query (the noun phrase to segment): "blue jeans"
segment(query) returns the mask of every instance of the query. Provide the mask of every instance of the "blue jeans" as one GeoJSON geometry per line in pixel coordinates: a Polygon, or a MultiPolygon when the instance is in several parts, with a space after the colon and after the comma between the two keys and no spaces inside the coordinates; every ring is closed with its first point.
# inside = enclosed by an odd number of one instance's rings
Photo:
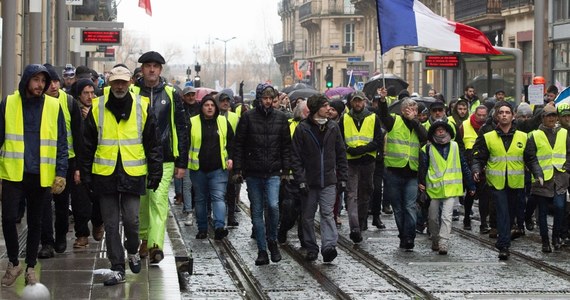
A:
{"type": "Polygon", "coordinates": [[[195,206],[197,223],[199,231],[206,232],[208,228],[208,218],[207,201],[211,199],[211,205],[213,214],[214,228],[216,229],[225,227],[226,206],[225,201],[226,186],[228,181],[228,170],[218,169],[207,173],[199,170],[195,171],[190,169],[190,178],[194,185],[195,195],[195,206]]]}
{"type": "Polygon", "coordinates": [[[384,186],[385,196],[390,200],[399,234],[400,240],[406,242],[414,240],[416,235],[416,224],[417,218],[416,205],[416,201],[418,194],[418,182],[417,177],[401,177],[396,175],[387,168],[385,171],[384,182],[384,186]]]}
{"type": "Polygon", "coordinates": [[[174,182],[175,192],[176,195],[182,194],[182,179],[174,178],[174,182]]]}
{"type": "Polygon", "coordinates": [[[192,182],[190,178],[190,170],[187,170],[182,180],[182,192],[184,201],[183,204],[183,212],[191,212],[193,208],[192,203],[192,182]]]}
{"type": "Polygon", "coordinates": [[[246,183],[247,183],[248,196],[251,204],[252,222],[256,236],[257,245],[259,251],[267,251],[267,243],[266,238],[273,241],[277,239],[277,233],[279,218],[279,199],[280,179],[277,175],[267,178],[251,177],[247,177],[246,183]],[[268,232],[265,232],[264,211],[264,205],[265,203],[269,213],[268,232]]]}
{"type": "Polygon", "coordinates": [[[543,240],[548,240],[548,226],[547,222],[548,206],[548,202],[552,199],[554,211],[553,220],[552,239],[561,237],[562,231],[562,222],[564,217],[566,206],[566,193],[563,194],[555,195],[553,198],[533,195],[538,203],[539,209],[539,217],[538,221],[540,229],[540,235],[543,240]]]}
{"type": "Polygon", "coordinates": [[[510,247],[511,239],[511,225],[509,207],[516,204],[523,192],[523,189],[514,189],[506,187],[502,190],[497,190],[492,187],[490,188],[494,202],[495,201],[498,237],[495,247],[499,250],[510,247]]]}

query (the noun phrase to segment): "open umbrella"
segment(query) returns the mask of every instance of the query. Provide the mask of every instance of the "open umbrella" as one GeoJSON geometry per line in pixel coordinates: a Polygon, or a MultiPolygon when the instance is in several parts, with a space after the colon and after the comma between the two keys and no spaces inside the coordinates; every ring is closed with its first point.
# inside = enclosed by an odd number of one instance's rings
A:
{"type": "MultiPolygon", "coordinates": [[[[423,103],[428,109],[432,102],[438,101],[433,97],[413,97],[410,99],[414,100],[419,103],[423,103]]],[[[388,108],[389,113],[392,113],[401,114],[401,108],[400,110],[402,100],[395,100],[397,101],[392,102],[388,108]]]]}
{"type": "Polygon", "coordinates": [[[296,83],[294,84],[283,88],[282,92],[289,94],[291,92],[295,90],[304,89],[311,89],[315,90],[315,88],[307,84],[303,83],[296,83]]]}
{"type": "Polygon", "coordinates": [[[313,89],[307,89],[301,89],[295,90],[289,93],[288,94],[289,99],[292,101],[299,99],[297,98],[302,98],[306,99],[311,96],[319,93],[319,92],[313,89]]]}
{"type": "Polygon", "coordinates": [[[197,101],[201,101],[203,97],[204,97],[212,92],[215,92],[215,90],[210,88],[204,87],[198,87],[200,88],[196,88],[196,99],[197,101]]]}
{"type": "Polygon", "coordinates": [[[401,78],[393,74],[379,74],[372,77],[366,82],[364,86],[363,91],[368,97],[373,98],[372,96],[377,94],[377,88],[383,87],[383,78],[386,84],[386,88],[391,87],[389,86],[394,86],[396,90],[396,95],[402,90],[406,89],[410,85],[401,78]]]}
{"type": "Polygon", "coordinates": [[[349,87],[335,87],[328,89],[325,93],[325,95],[330,98],[334,96],[341,96],[341,97],[351,93],[355,91],[353,88],[349,87]]]}

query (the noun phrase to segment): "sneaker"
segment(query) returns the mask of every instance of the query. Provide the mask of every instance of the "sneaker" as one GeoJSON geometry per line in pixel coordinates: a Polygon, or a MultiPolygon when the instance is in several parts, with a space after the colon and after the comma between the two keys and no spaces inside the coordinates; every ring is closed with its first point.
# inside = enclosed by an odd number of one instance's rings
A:
{"type": "Polygon", "coordinates": [[[328,263],[332,262],[337,256],[338,255],[337,251],[335,247],[331,247],[326,249],[322,252],[323,260],[323,262],[328,263]]]}
{"type": "Polygon", "coordinates": [[[268,242],[268,246],[271,256],[271,261],[275,263],[280,261],[282,258],[277,242],[274,240],[269,240],[268,242]]]}
{"type": "Polygon", "coordinates": [[[35,273],[35,272],[34,268],[30,268],[32,267],[28,268],[27,269],[25,273],[25,284],[28,285],[33,285],[37,283],[38,283],[35,273]]]}
{"type": "Polygon", "coordinates": [[[439,255],[447,255],[448,251],[448,249],[446,245],[440,245],[439,248],[439,252],[438,250],[439,255]]]}
{"type": "Polygon", "coordinates": [[[308,261],[316,261],[318,258],[318,253],[316,252],[307,252],[306,257],[305,255],[305,260],[308,261]]]}
{"type": "Polygon", "coordinates": [[[136,274],[140,272],[141,270],[141,259],[139,254],[137,253],[135,254],[128,254],[128,258],[129,266],[131,271],[136,274]]]}
{"type": "Polygon", "coordinates": [[[363,239],[361,233],[358,231],[352,231],[349,236],[352,241],[356,244],[361,243],[363,239]]]}
{"type": "Polygon", "coordinates": [[[94,240],[97,241],[101,241],[103,238],[104,232],[105,234],[104,225],[102,224],[98,226],[94,226],[94,227],[92,230],[92,235],[94,240]]]}
{"type": "Polygon", "coordinates": [[[208,236],[206,231],[199,231],[197,235],[196,234],[196,239],[206,239],[208,236]]]}
{"type": "Polygon", "coordinates": [[[148,255],[147,240],[142,240],[142,241],[139,247],[139,256],[142,258],[146,258],[148,255]]]}
{"type": "Polygon", "coordinates": [[[410,240],[406,241],[406,242],[404,246],[406,252],[412,252],[414,248],[415,244],[414,246],[414,242],[413,240],[410,240]]]}
{"type": "Polygon", "coordinates": [[[393,214],[393,211],[390,205],[386,206],[384,206],[382,210],[383,213],[388,214],[393,214]]]}
{"type": "Polygon", "coordinates": [[[185,218],[183,222],[185,226],[192,226],[193,224],[193,216],[191,212],[185,212],[185,218]]]}
{"type": "Polygon", "coordinates": [[[488,234],[490,232],[490,228],[486,225],[480,225],[480,234],[488,234]]]}
{"type": "Polygon", "coordinates": [[[464,217],[463,224],[463,229],[466,230],[470,231],[472,230],[471,221],[470,217],[464,217]]]}
{"type": "Polygon", "coordinates": [[[502,248],[504,249],[500,249],[498,258],[500,259],[498,260],[508,260],[510,253],[508,248],[502,248]]]}
{"type": "Polygon", "coordinates": [[[15,266],[10,262],[8,262],[5,275],[2,278],[1,282],[2,286],[7,287],[9,287],[13,285],[18,277],[22,274],[23,271],[20,265],[15,266]]]}
{"type": "Polygon", "coordinates": [[[267,251],[266,251],[263,250],[258,252],[258,256],[256,260],[255,261],[255,265],[259,266],[261,265],[265,265],[269,264],[269,259],[267,251]]]}
{"type": "Polygon", "coordinates": [[[154,248],[149,249],[149,263],[152,264],[159,264],[164,258],[164,254],[162,250],[157,247],[152,247],[154,248]]]}
{"type": "Polygon", "coordinates": [[[228,234],[228,230],[226,228],[220,227],[222,228],[216,228],[215,231],[215,235],[214,239],[217,240],[221,240],[227,236],[228,234]]]}
{"type": "Polygon", "coordinates": [[[64,253],[67,247],[67,243],[65,235],[62,236],[56,235],[55,243],[54,245],[54,249],[56,253],[64,253]]]}
{"type": "Polygon", "coordinates": [[[113,272],[110,278],[105,281],[104,280],[104,285],[107,286],[113,286],[122,283],[126,282],[125,272],[123,271],[113,271],[113,272]]]}
{"type": "Polygon", "coordinates": [[[73,248],[77,249],[84,248],[88,246],[88,237],[78,237],[74,243],[73,246],[73,248]]]}
{"type": "Polygon", "coordinates": [[[42,246],[39,252],[38,253],[38,258],[42,259],[46,259],[54,257],[55,253],[54,249],[52,245],[42,245],[42,246]]]}
{"type": "Polygon", "coordinates": [[[235,220],[235,216],[234,218],[228,218],[228,221],[227,226],[230,227],[235,227],[239,226],[239,222],[235,220]]]}
{"type": "Polygon", "coordinates": [[[453,211],[452,217],[452,221],[459,221],[460,214],[459,210],[455,209],[453,211]]]}

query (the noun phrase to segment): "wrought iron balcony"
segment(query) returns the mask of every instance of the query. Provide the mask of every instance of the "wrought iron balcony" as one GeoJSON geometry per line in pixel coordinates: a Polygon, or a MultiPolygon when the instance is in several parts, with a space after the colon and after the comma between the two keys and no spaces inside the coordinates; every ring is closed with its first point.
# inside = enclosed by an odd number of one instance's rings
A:
{"type": "Polygon", "coordinates": [[[286,56],[292,56],[294,51],[294,45],[292,41],[282,41],[284,42],[277,43],[273,45],[273,54],[275,58],[286,56]]]}
{"type": "Polygon", "coordinates": [[[308,18],[312,15],[312,2],[307,2],[299,6],[299,20],[304,20],[308,18]]]}
{"type": "MultiPolygon", "coordinates": [[[[488,15],[500,15],[501,11],[501,0],[456,0],[455,5],[455,20],[459,22],[476,18],[488,15]]],[[[505,0],[502,1],[505,2],[505,0]]]]}
{"type": "Polygon", "coordinates": [[[502,0],[502,9],[510,9],[519,7],[523,6],[532,5],[534,4],[534,0],[502,0]]]}

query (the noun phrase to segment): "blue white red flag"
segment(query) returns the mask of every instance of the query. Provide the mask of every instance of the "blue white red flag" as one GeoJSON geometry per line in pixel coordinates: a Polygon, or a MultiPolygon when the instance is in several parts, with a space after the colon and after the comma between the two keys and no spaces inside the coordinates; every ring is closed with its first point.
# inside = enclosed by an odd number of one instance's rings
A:
{"type": "Polygon", "coordinates": [[[434,13],[418,0],[377,0],[378,23],[382,54],[397,46],[417,46],[446,51],[474,54],[501,54],[501,52],[495,49],[485,35],[477,29],[467,25],[448,20],[434,13]]]}
{"type": "Polygon", "coordinates": [[[568,87],[558,94],[554,101],[556,105],[563,103],[569,103],[570,105],[570,87],[568,87]]]}

